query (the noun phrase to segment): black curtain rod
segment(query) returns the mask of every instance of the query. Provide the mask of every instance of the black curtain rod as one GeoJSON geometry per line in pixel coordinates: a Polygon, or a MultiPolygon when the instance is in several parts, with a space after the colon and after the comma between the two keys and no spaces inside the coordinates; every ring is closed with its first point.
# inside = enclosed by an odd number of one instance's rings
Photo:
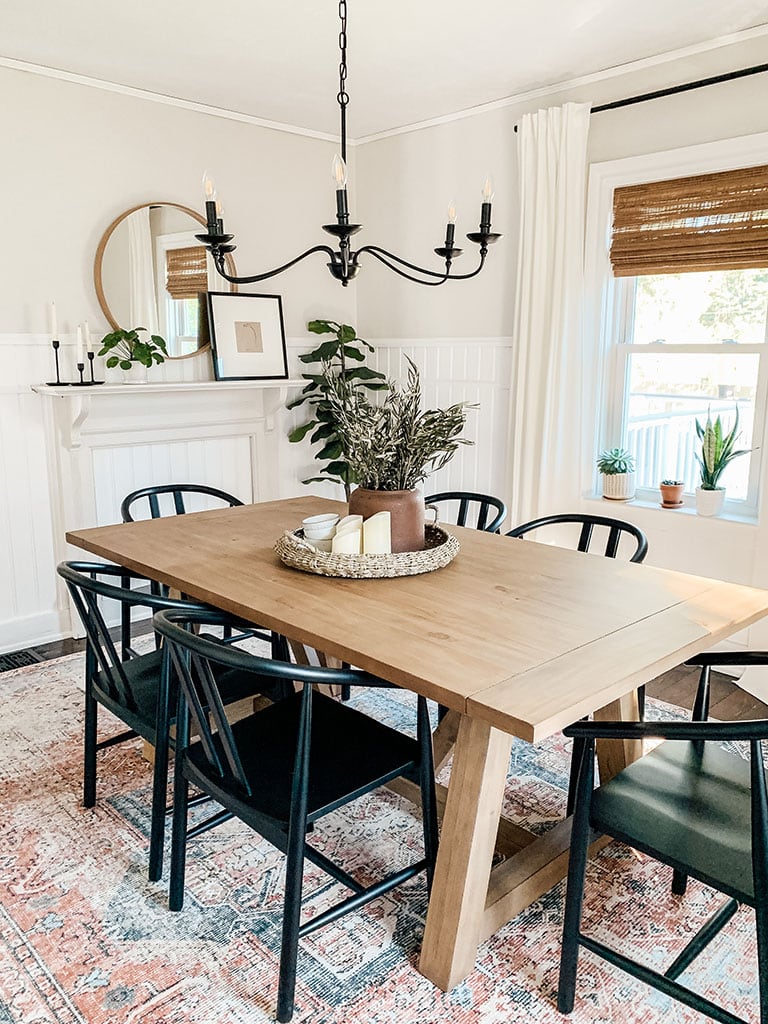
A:
{"type": "MultiPolygon", "coordinates": [[[[685,92],[711,85],[718,84],[762,73],[768,72],[768,64],[763,64],[737,70],[695,81],[650,92],[592,107],[591,114],[620,108],[651,100],[685,92]]],[[[519,126],[515,125],[513,130],[517,132],[519,126]]]]}

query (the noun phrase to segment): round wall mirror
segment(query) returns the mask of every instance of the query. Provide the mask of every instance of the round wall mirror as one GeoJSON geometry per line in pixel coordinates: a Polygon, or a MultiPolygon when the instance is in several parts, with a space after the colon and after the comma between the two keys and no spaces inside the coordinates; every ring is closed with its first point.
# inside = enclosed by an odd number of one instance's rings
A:
{"type": "MultiPolygon", "coordinates": [[[[101,309],[113,329],[143,327],[165,339],[170,358],[182,358],[193,355],[208,345],[207,324],[201,293],[211,290],[222,290],[222,280],[216,272],[209,253],[194,237],[205,224],[204,218],[192,209],[170,202],[147,203],[127,210],[111,223],[100,240],[94,263],[94,284],[101,309]]],[[[234,260],[227,254],[227,272],[234,276],[236,272],[234,260]]],[[[234,293],[238,288],[232,283],[228,289],[234,293]]]]}

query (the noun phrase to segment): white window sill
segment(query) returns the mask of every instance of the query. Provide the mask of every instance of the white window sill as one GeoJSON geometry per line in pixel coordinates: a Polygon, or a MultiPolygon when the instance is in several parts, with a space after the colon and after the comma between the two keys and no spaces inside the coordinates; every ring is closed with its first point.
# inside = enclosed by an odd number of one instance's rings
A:
{"type": "MultiPolygon", "coordinates": [[[[758,525],[758,517],[754,515],[746,515],[728,512],[723,512],[719,517],[699,517],[695,508],[695,499],[688,496],[683,498],[686,503],[682,508],[674,509],[663,509],[660,502],[648,501],[636,498],[626,502],[607,499],[595,494],[586,494],[585,500],[600,505],[602,510],[599,514],[610,515],[616,514],[606,511],[610,508],[618,510],[622,507],[634,508],[663,513],[668,516],[678,516],[691,517],[712,522],[721,521],[740,524],[754,527],[758,525]]],[[[622,518],[619,513],[616,518],[622,518]]]]}

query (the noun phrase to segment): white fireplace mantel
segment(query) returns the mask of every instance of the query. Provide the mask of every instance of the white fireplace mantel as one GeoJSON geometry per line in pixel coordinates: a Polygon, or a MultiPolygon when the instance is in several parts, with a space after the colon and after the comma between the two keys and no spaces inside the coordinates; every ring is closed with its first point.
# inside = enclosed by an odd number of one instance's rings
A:
{"type": "MultiPolygon", "coordinates": [[[[212,485],[233,494],[245,502],[269,500],[281,496],[282,461],[286,453],[288,417],[284,413],[288,393],[306,385],[306,380],[279,380],[163,383],[131,385],[62,386],[32,385],[32,389],[42,400],[52,518],[54,553],[57,561],[82,554],[67,547],[64,537],[68,530],[119,522],[121,500],[133,489],[164,483],[196,483],[212,485]]],[[[71,618],[64,588],[59,586],[57,605],[61,635],[78,626],[71,618]]]]}
{"type": "MultiPolygon", "coordinates": [[[[274,430],[276,413],[285,406],[289,390],[305,386],[307,381],[300,379],[273,380],[200,381],[135,384],[106,384],[79,386],[52,386],[45,384],[33,385],[31,390],[42,396],[63,401],[67,412],[56,416],[63,445],[70,451],[80,449],[82,442],[82,429],[96,402],[101,403],[108,399],[117,400],[113,410],[118,415],[136,407],[138,398],[147,399],[155,395],[169,398],[191,392],[196,400],[225,399],[227,392],[255,391],[259,393],[261,409],[265,430],[270,433],[274,430]]],[[[137,425],[132,416],[133,430],[137,425]]],[[[141,402],[142,407],[146,410],[146,402],[141,402]]]]}

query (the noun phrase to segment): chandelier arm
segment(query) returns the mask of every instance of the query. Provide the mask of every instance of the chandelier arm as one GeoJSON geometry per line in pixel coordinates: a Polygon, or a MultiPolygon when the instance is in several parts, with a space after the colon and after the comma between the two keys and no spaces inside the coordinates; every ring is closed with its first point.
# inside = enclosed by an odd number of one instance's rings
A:
{"type": "Polygon", "coordinates": [[[480,250],[480,261],[475,270],[464,274],[439,273],[414,265],[379,246],[373,245],[366,245],[357,250],[355,254],[356,257],[366,252],[371,254],[391,269],[409,279],[423,284],[438,283],[448,280],[465,280],[470,279],[478,275],[482,269],[487,255],[487,251],[480,250]],[[435,282],[422,281],[406,274],[399,270],[390,260],[408,268],[420,274],[440,279],[435,282]]]}
{"type": "Polygon", "coordinates": [[[225,258],[223,254],[212,253],[218,274],[230,283],[241,284],[252,284],[268,279],[279,274],[295,265],[311,255],[318,252],[326,253],[334,264],[338,258],[338,254],[327,245],[317,245],[307,250],[292,260],[277,268],[262,274],[242,277],[230,275],[224,270],[225,258]]]}
{"type": "MultiPolygon", "coordinates": [[[[442,284],[449,279],[448,275],[444,275],[436,280],[424,280],[414,276],[406,272],[387,259],[381,253],[386,252],[375,246],[367,246],[355,252],[355,259],[362,252],[367,252],[388,268],[400,276],[416,283],[428,286],[437,286],[442,284]]],[[[420,268],[413,268],[417,270],[420,268]]]]}

